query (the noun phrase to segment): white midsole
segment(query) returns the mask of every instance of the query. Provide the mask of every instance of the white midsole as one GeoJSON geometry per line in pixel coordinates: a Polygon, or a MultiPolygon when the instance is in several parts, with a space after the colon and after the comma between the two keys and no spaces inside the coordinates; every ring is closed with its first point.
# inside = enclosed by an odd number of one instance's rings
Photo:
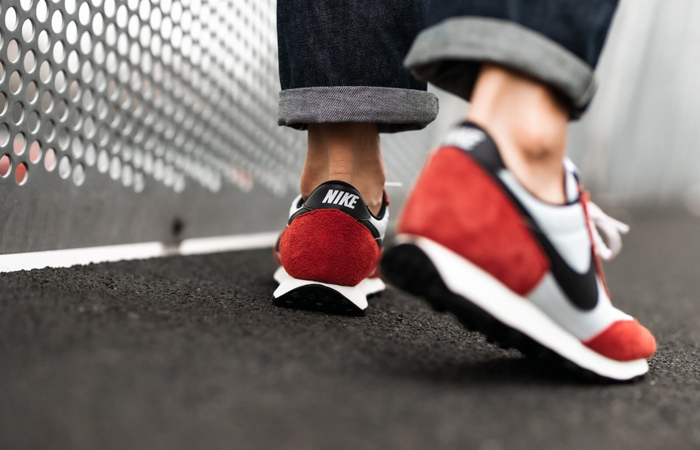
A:
{"type": "Polygon", "coordinates": [[[332,289],[340,294],[355,305],[362,310],[366,309],[368,305],[367,297],[387,289],[384,283],[380,278],[367,278],[362,281],[356,286],[346,286],[319,282],[309,280],[297,279],[289,275],[284,268],[280,266],[274,274],[274,279],[280,284],[273,294],[275,299],[294,290],[304,286],[315,285],[323,286],[332,289]]]}
{"type": "Polygon", "coordinates": [[[645,374],[648,370],[648,362],[644,359],[623,362],[608,358],[590,349],[554,321],[530,301],[512,291],[491,275],[459,255],[429,239],[411,235],[400,235],[396,237],[397,244],[406,243],[416,245],[428,256],[448,288],[453,292],[465,298],[504,324],[521,332],[541,344],[581,367],[608,378],[619,380],[627,380],[645,374]]]}

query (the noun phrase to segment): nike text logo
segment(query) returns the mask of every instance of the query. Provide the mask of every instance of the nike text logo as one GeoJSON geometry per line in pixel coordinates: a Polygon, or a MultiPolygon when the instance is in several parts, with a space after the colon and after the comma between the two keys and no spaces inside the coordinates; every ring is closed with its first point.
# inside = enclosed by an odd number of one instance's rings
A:
{"type": "Polygon", "coordinates": [[[322,203],[333,204],[347,207],[351,209],[354,209],[359,196],[347,192],[336,190],[329,189],[326,194],[322,202],[322,203]]]}
{"type": "Polygon", "coordinates": [[[454,146],[469,151],[486,139],[486,135],[480,130],[473,128],[461,127],[449,133],[442,143],[442,146],[454,146]]]}

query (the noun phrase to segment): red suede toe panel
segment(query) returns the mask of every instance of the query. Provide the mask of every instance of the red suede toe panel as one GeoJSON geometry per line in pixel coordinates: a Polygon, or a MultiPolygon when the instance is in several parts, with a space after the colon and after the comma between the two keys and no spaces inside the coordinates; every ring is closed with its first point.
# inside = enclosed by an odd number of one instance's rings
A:
{"type": "Polygon", "coordinates": [[[649,330],[644,327],[635,320],[631,321],[619,321],[615,322],[604,331],[588,341],[583,343],[588,347],[597,352],[609,358],[621,361],[628,361],[648,358],[652,356],[656,350],[656,342],[654,337],[649,330]]]}
{"type": "Polygon", "coordinates": [[[379,254],[379,246],[369,230],[354,218],[338,210],[330,209],[318,209],[302,215],[292,221],[283,234],[280,243],[280,252],[282,263],[288,273],[295,278],[349,286],[355,286],[374,271],[379,254]]]}
{"type": "Polygon", "coordinates": [[[447,147],[434,154],[425,167],[406,203],[398,227],[400,233],[412,234],[428,238],[450,249],[484,269],[518,294],[525,295],[535,287],[548,269],[548,263],[541,249],[517,210],[490,175],[460,149],[447,147]]]}

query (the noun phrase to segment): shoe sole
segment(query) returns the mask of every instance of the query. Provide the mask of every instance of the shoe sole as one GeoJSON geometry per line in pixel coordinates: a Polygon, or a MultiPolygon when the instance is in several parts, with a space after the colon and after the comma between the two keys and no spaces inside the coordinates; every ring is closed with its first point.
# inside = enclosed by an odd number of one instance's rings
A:
{"type": "Polygon", "coordinates": [[[382,274],[389,283],[416,296],[424,298],[438,311],[453,313],[468,329],[485,334],[488,340],[504,348],[516,348],[527,356],[557,360],[570,369],[600,380],[631,381],[639,378],[649,371],[646,359],[622,362],[608,358],[590,349],[552,320],[542,311],[526,299],[513,292],[491,275],[459,255],[429,239],[410,235],[398,235],[395,246],[385,251],[381,264],[382,274]]]}
{"type": "Polygon", "coordinates": [[[387,287],[380,278],[367,278],[355,286],[343,286],[308,280],[297,279],[289,275],[283,267],[279,267],[275,273],[274,278],[280,284],[273,294],[274,298],[273,304],[280,307],[316,311],[337,315],[363,316],[368,306],[368,299],[377,295],[387,287]]]}

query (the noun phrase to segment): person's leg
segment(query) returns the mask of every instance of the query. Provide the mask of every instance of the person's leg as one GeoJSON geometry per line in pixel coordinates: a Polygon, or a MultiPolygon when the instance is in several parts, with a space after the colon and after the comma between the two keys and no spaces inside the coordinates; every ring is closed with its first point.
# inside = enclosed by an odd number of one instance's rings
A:
{"type": "Polygon", "coordinates": [[[506,165],[531,192],[544,201],[557,204],[565,204],[564,177],[564,167],[562,163],[566,153],[569,112],[561,100],[556,98],[549,86],[502,66],[484,63],[475,84],[467,119],[485,127],[498,143],[500,152],[506,165]]]}
{"type": "Polygon", "coordinates": [[[590,103],[596,88],[593,72],[597,64],[618,0],[595,0],[583,3],[575,0],[549,1],[505,0],[495,1],[461,0],[433,0],[427,16],[427,25],[412,47],[406,62],[418,77],[471,101],[468,119],[485,126],[499,145],[507,164],[527,187],[548,201],[563,202],[561,162],[565,156],[568,118],[580,116],[590,103]]]}
{"type": "Polygon", "coordinates": [[[365,124],[359,123],[339,124],[330,123],[326,124],[308,124],[308,145],[305,163],[301,178],[301,195],[306,198],[321,184],[330,180],[337,180],[351,184],[359,191],[373,214],[377,215],[382,206],[384,186],[386,179],[384,164],[380,148],[378,128],[376,124],[365,124]]]}
{"type": "Polygon", "coordinates": [[[374,275],[388,220],[388,202],[384,193],[385,173],[378,134],[420,129],[435,119],[438,107],[436,96],[425,91],[428,85],[415,79],[403,65],[404,58],[413,40],[424,24],[427,0],[328,0],[313,2],[297,0],[278,1],[279,66],[282,89],[279,103],[278,124],[308,131],[308,147],[300,184],[301,196],[293,202],[287,227],[277,245],[276,257],[281,266],[274,277],[281,283],[275,292],[276,304],[283,306],[319,309],[335,312],[360,312],[367,307],[366,295],[376,292],[384,285],[374,275]]]}
{"type": "Polygon", "coordinates": [[[403,60],[413,40],[424,24],[426,0],[383,0],[365,1],[329,0],[321,2],[306,2],[298,0],[278,2],[279,65],[282,88],[278,121],[282,125],[308,130],[308,152],[301,180],[302,195],[306,197],[322,182],[335,179],[349,182],[357,187],[374,212],[380,209],[385,175],[379,145],[379,133],[419,129],[431,122],[437,114],[437,99],[426,91],[426,84],[415,79],[403,66],[403,60]]]}
{"type": "Polygon", "coordinates": [[[653,335],[632,318],[612,306],[597,255],[601,255],[595,221],[614,243],[626,226],[603,215],[587,200],[572,164],[565,160],[568,120],[583,113],[594,92],[593,72],[617,2],[613,0],[582,2],[575,0],[432,0],[428,27],[418,37],[406,60],[418,77],[472,101],[467,120],[446,137],[441,148],[434,152],[405,204],[398,227],[398,245],[384,253],[381,272],[398,286],[429,300],[436,308],[454,313],[468,326],[507,346],[514,346],[527,354],[556,356],[603,377],[627,381],[648,371],[646,359],[656,351],[653,335]]]}

